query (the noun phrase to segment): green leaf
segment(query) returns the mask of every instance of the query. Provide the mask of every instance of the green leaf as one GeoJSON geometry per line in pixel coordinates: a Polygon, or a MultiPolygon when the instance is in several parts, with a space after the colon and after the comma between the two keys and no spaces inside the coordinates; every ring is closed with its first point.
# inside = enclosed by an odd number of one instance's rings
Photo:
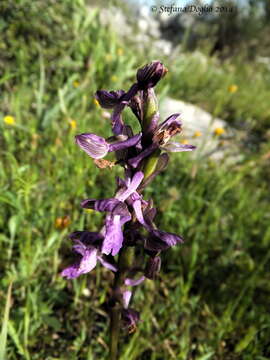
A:
{"type": "Polygon", "coordinates": [[[256,335],[258,329],[253,326],[251,326],[248,330],[246,334],[242,340],[240,340],[236,346],[235,351],[236,352],[238,353],[243,351],[243,350],[247,348],[247,347],[253,340],[256,335]]]}

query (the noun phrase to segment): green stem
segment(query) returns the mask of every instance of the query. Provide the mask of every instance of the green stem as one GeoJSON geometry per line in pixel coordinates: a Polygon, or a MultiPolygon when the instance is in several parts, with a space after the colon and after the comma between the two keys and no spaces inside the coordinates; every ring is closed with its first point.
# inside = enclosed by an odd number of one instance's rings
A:
{"type": "Polygon", "coordinates": [[[121,249],[119,253],[118,264],[118,270],[115,276],[113,287],[112,303],[113,304],[110,310],[110,329],[109,360],[118,360],[118,348],[120,328],[120,321],[121,309],[117,303],[117,294],[120,287],[124,281],[127,269],[131,266],[133,258],[133,248],[129,247],[121,249]]]}
{"type": "Polygon", "coordinates": [[[109,359],[112,360],[117,360],[118,352],[118,346],[120,327],[120,310],[116,308],[112,308],[111,310],[110,319],[110,354],[109,359]]]}

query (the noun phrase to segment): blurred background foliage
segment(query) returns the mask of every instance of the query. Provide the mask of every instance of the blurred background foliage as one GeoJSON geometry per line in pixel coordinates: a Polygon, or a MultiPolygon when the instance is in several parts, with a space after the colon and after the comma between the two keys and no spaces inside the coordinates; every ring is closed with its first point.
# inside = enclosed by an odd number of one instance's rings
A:
{"type": "MultiPolygon", "coordinates": [[[[160,97],[168,95],[200,106],[244,133],[243,140],[237,143],[242,159],[236,163],[212,160],[199,154],[194,159],[188,154],[173,155],[169,168],[145,191],[146,198],[153,198],[159,209],[157,223],[161,228],[183,235],[187,243],[164,253],[161,273],[155,282],[148,281],[137,290],[134,301],[136,308],[142,312],[142,321],[136,333],[123,336],[121,359],[189,359],[225,359],[267,360],[270,356],[269,274],[270,258],[269,159],[270,89],[269,4],[267,0],[232,3],[239,8],[231,16],[223,14],[214,18],[198,18],[198,36],[190,42],[191,29],[187,28],[182,38],[172,38],[173,46],[182,45],[173,56],[160,54],[155,48],[145,44],[147,51],[135,44],[133,34],[122,38],[108,25],[104,24],[102,10],[108,3],[79,0],[5,0],[0,3],[0,129],[1,156],[0,171],[0,273],[0,300],[1,316],[5,315],[2,328],[0,354],[6,353],[6,359],[62,359],[106,359],[108,319],[104,305],[113,275],[101,268],[74,281],[66,281],[58,274],[71,260],[71,244],[67,237],[69,232],[83,229],[98,230],[102,223],[102,215],[83,211],[78,204],[86,197],[111,197],[114,186],[114,175],[121,175],[121,169],[99,170],[88,157],[74,145],[74,134],[93,131],[104,136],[110,136],[108,115],[94,102],[93,95],[97,89],[127,89],[134,80],[137,67],[159,57],[169,69],[168,75],[156,88],[160,97]],[[7,288],[12,283],[11,297],[7,288]]],[[[117,7],[128,17],[137,34],[135,6],[114,0],[111,17],[117,7]]]]}

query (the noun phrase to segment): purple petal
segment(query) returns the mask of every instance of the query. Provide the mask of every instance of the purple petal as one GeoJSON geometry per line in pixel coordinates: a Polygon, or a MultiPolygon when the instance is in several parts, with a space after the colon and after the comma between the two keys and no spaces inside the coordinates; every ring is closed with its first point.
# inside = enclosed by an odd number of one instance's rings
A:
{"type": "Polygon", "coordinates": [[[122,320],[125,328],[128,328],[129,333],[130,333],[136,330],[136,324],[139,322],[140,318],[139,312],[138,312],[135,310],[130,308],[128,309],[123,309],[121,314],[122,316],[122,320]]]}
{"type": "Polygon", "coordinates": [[[166,232],[159,230],[152,230],[147,239],[145,244],[145,248],[152,251],[160,251],[168,249],[170,247],[175,245],[179,243],[183,243],[184,242],[183,238],[175,234],[166,232]]]}
{"type": "Polygon", "coordinates": [[[181,144],[177,142],[170,142],[160,148],[162,149],[171,152],[178,152],[191,151],[197,148],[196,147],[196,146],[191,145],[187,144],[181,144]]]}
{"type": "Polygon", "coordinates": [[[136,215],[137,220],[146,228],[150,230],[149,227],[149,225],[145,222],[142,211],[141,206],[141,200],[137,199],[139,200],[134,201],[132,205],[136,215]]]}
{"type": "Polygon", "coordinates": [[[141,276],[140,278],[136,280],[134,279],[126,278],[124,283],[126,284],[124,285],[131,286],[136,286],[140,284],[145,280],[145,276],[141,276]]]}
{"type": "Polygon", "coordinates": [[[129,101],[130,101],[133,96],[135,96],[139,89],[139,88],[137,83],[133,84],[130,88],[127,93],[125,93],[122,99],[123,102],[126,102],[127,105],[129,101]]]}
{"type": "Polygon", "coordinates": [[[90,272],[96,266],[97,262],[97,249],[93,248],[86,250],[85,253],[80,262],[78,271],[80,276],[80,274],[84,274],[90,272]]]}
{"type": "Polygon", "coordinates": [[[118,103],[119,104],[121,97],[126,93],[122,90],[114,91],[110,91],[100,90],[96,92],[95,97],[98,101],[101,107],[108,109],[115,107],[118,103]]]}
{"type": "Polygon", "coordinates": [[[132,294],[133,293],[129,290],[127,290],[123,292],[123,306],[126,310],[128,308],[129,304],[132,294]]]}
{"type": "Polygon", "coordinates": [[[131,217],[131,216],[127,206],[124,202],[119,202],[115,208],[113,209],[112,213],[113,217],[115,215],[120,215],[120,216],[125,218],[126,217],[132,218],[131,217]]]}
{"type": "Polygon", "coordinates": [[[82,207],[88,209],[93,209],[100,212],[107,211],[111,212],[118,204],[122,204],[121,203],[118,199],[114,198],[111,198],[107,199],[103,199],[99,200],[93,199],[87,199],[82,201],[81,204],[82,207]]]}
{"type": "Polygon", "coordinates": [[[135,173],[131,181],[126,190],[118,192],[116,196],[120,201],[125,201],[132,193],[136,191],[136,190],[140,184],[144,177],[144,176],[143,172],[139,171],[135,173]]]}
{"type": "Polygon", "coordinates": [[[131,147],[135,145],[140,141],[142,134],[140,133],[126,140],[114,143],[109,145],[109,152],[122,150],[131,147]]]}
{"type": "Polygon", "coordinates": [[[75,140],[76,142],[81,148],[83,150],[91,157],[97,159],[103,158],[108,153],[109,149],[109,145],[104,138],[101,137],[91,133],[82,133],[84,134],[77,135],[75,136],[75,140]]]}
{"type": "Polygon", "coordinates": [[[97,232],[81,231],[75,231],[69,235],[70,239],[75,240],[75,241],[78,240],[82,243],[87,246],[90,245],[99,244],[102,239],[103,241],[103,235],[97,232]]]}
{"type": "Polygon", "coordinates": [[[158,130],[162,130],[166,129],[172,125],[174,124],[178,126],[179,127],[183,126],[182,125],[181,121],[177,120],[176,120],[180,115],[180,113],[175,113],[170,116],[158,126],[158,130]]]}
{"type": "Polygon", "coordinates": [[[145,222],[147,223],[149,228],[153,229],[153,221],[156,215],[156,208],[149,208],[145,209],[145,210],[143,214],[145,222]]]}
{"type": "Polygon", "coordinates": [[[93,248],[89,249],[85,249],[83,253],[83,257],[81,258],[80,262],[73,265],[63,270],[61,274],[63,277],[67,277],[68,279],[75,278],[81,275],[89,272],[94,268],[95,268],[97,261],[97,249],[93,248]]]}
{"type": "Polygon", "coordinates": [[[152,144],[148,147],[138,155],[137,156],[130,159],[129,160],[128,162],[132,167],[137,168],[140,162],[145,158],[154,152],[158,147],[158,145],[156,144],[152,144]]]}
{"type": "Polygon", "coordinates": [[[73,245],[72,249],[76,252],[80,254],[82,256],[86,255],[85,254],[85,252],[87,248],[87,246],[83,244],[80,240],[75,240],[76,244],[74,245],[73,245]]]}
{"type": "Polygon", "coordinates": [[[112,264],[110,263],[100,256],[97,257],[101,264],[108,269],[115,272],[117,271],[117,267],[116,267],[112,264]]]}
{"type": "Polygon", "coordinates": [[[77,277],[81,274],[78,273],[78,264],[74,264],[76,265],[73,265],[64,269],[61,273],[62,278],[63,277],[66,277],[68,279],[72,279],[77,277]]]}
{"type": "Polygon", "coordinates": [[[121,227],[127,222],[131,220],[131,218],[132,218],[130,214],[129,215],[125,215],[120,217],[120,223],[121,227]]]}
{"type": "Polygon", "coordinates": [[[112,130],[115,135],[119,135],[123,133],[124,131],[124,125],[121,114],[124,108],[125,108],[125,104],[120,103],[120,104],[116,106],[113,112],[111,117],[112,125],[112,130]]]}
{"type": "Polygon", "coordinates": [[[110,252],[113,256],[118,253],[122,246],[123,240],[123,235],[121,227],[120,219],[120,215],[116,215],[114,216],[109,215],[106,219],[106,231],[102,247],[102,252],[109,256],[110,252]]]}

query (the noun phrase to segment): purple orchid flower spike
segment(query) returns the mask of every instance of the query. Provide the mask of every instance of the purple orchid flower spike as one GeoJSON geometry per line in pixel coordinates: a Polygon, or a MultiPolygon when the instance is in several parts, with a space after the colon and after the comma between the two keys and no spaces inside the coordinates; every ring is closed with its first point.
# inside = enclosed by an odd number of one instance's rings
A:
{"type": "Polygon", "coordinates": [[[140,285],[147,279],[154,280],[160,270],[162,252],[173,246],[183,243],[183,238],[173,233],[160,230],[154,222],[156,211],[152,200],[145,200],[142,193],[143,189],[162,171],[167,167],[170,158],[167,152],[181,152],[194,150],[196,146],[180,144],[171,139],[182,131],[182,124],[177,113],[172,115],[159,124],[159,114],[158,103],[154,88],[168,71],[160,61],[154,61],[138,69],[135,82],[127,91],[123,90],[110,91],[102,90],[97,91],[95,96],[101,107],[112,110],[111,117],[112,135],[106,139],[90,132],[76,135],[75,140],[76,144],[91,157],[99,168],[106,168],[106,160],[98,160],[103,158],[109,153],[114,152],[116,159],[113,165],[123,166],[125,177],[117,177],[116,189],[109,198],[97,199],[89,198],[80,202],[83,208],[105,213],[103,226],[99,232],[81,231],[75,231],[69,236],[74,243],[73,250],[78,258],[76,262],[62,271],[62,276],[69,279],[74,279],[93,270],[99,263],[116,274],[110,300],[108,304],[111,314],[111,330],[110,359],[117,359],[117,345],[121,318],[125,328],[131,333],[135,330],[140,318],[139,312],[130,307],[132,296],[131,287],[140,285]],[[122,116],[125,107],[129,107],[139,122],[142,131],[134,135],[134,131],[130,125],[126,124],[122,116]]]}

